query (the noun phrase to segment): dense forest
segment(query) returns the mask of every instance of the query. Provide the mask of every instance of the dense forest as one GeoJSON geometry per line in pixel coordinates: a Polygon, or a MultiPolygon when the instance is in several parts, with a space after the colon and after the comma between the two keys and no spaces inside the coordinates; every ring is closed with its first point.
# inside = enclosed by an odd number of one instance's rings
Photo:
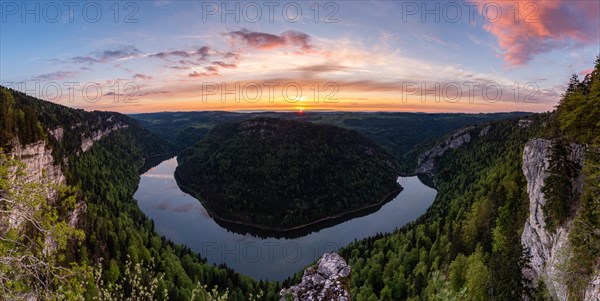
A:
{"type": "Polygon", "coordinates": [[[261,117],[234,123],[227,123],[216,126],[196,145],[179,154],[176,174],[180,184],[195,192],[207,208],[219,218],[264,227],[283,230],[311,223],[382,202],[391,194],[400,190],[400,186],[397,182],[398,168],[392,156],[374,142],[354,131],[330,125],[261,117]]]}
{"type": "MultiPolygon", "coordinates": [[[[75,289],[72,284],[82,283],[84,285],[69,298],[78,298],[110,300],[145,296],[150,299],[189,300],[194,296],[204,301],[209,296],[225,295],[231,300],[243,300],[260,296],[266,300],[275,300],[278,283],[259,283],[250,278],[238,274],[224,266],[217,267],[206,262],[203,258],[186,247],[173,244],[153,231],[153,225],[140,210],[132,196],[139,179],[138,170],[145,158],[172,151],[171,145],[143,129],[136,121],[117,113],[76,110],[32,98],[16,91],[0,88],[2,103],[14,105],[3,111],[2,128],[15,136],[5,135],[3,149],[9,149],[16,144],[15,137],[22,144],[44,138],[52,147],[56,161],[62,164],[67,177],[68,188],[64,188],[86,204],[86,212],[77,227],[83,230],[83,239],[65,238],[73,244],[63,250],[59,268],[66,269],[77,267],[69,276],[57,278],[50,282],[53,286],[45,288],[40,292],[56,290],[63,286],[75,289]],[[8,121],[17,119],[20,111],[32,110],[32,122],[40,130],[35,139],[31,137],[22,138],[19,125],[8,121]],[[128,125],[96,142],[88,152],[81,152],[81,141],[88,135],[97,130],[109,128],[119,123],[128,125]],[[58,126],[68,128],[60,142],[47,131],[58,126]]],[[[38,275],[32,275],[13,284],[25,291],[34,288],[38,275]]],[[[10,251],[10,244],[2,239],[0,243],[0,252],[10,251]]],[[[64,211],[61,201],[55,201],[52,206],[64,211]]],[[[9,162],[0,160],[5,167],[9,162]]],[[[9,179],[7,172],[1,174],[9,179]]],[[[0,270],[10,268],[2,265],[0,270]]]]}
{"type": "MultiPolygon", "coordinates": [[[[521,167],[523,146],[530,138],[541,137],[553,140],[548,181],[544,187],[549,201],[544,208],[555,226],[568,218],[574,219],[574,228],[569,237],[574,252],[564,266],[569,292],[569,299],[580,300],[585,286],[597,270],[600,256],[600,237],[596,234],[600,224],[600,154],[599,150],[600,124],[600,56],[593,72],[580,81],[574,76],[556,110],[552,113],[536,114],[528,118],[533,121],[526,127],[516,119],[491,123],[489,131],[465,146],[444,154],[436,163],[437,198],[428,212],[414,222],[393,233],[362,240],[343,248],[342,253],[353,268],[352,287],[354,300],[516,300],[528,297],[538,301],[552,299],[542,282],[535,288],[522,274],[522,269],[528,265],[528,255],[523,249],[520,238],[528,211],[525,181],[521,167]],[[583,169],[585,185],[581,196],[573,196],[570,185],[576,167],[566,160],[565,155],[569,142],[587,146],[586,160],[583,169]]],[[[474,134],[481,130],[481,126],[472,130],[474,134]]]]}
{"type": "MultiPolygon", "coordinates": [[[[569,297],[573,299],[580,299],[584,287],[598,270],[598,262],[600,258],[600,237],[597,233],[600,228],[600,54],[596,60],[594,70],[580,81],[577,76],[573,75],[563,98],[555,111],[550,129],[550,134],[559,139],[587,146],[587,150],[582,170],[584,181],[583,190],[580,195],[574,195],[568,191],[564,196],[561,190],[546,188],[553,191],[549,198],[554,201],[548,204],[552,215],[561,218],[565,207],[567,214],[574,215],[573,230],[570,235],[569,239],[572,246],[572,256],[567,264],[566,271],[571,276],[567,282],[569,290],[569,297]]],[[[552,176],[555,183],[565,174],[572,175],[572,165],[550,160],[551,168],[554,172],[552,176]]],[[[560,148],[553,147],[560,152],[553,151],[552,158],[561,157],[560,148]]],[[[563,182],[557,187],[569,190],[570,185],[563,182]]],[[[558,219],[559,224],[564,219],[558,219]]]]}
{"type": "Polygon", "coordinates": [[[491,300],[512,300],[519,299],[526,287],[520,272],[526,260],[520,242],[520,236],[528,209],[525,188],[525,180],[520,167],[522,148],[529,138],[534,137],[547,115],[537,115],[531,128],[518,127],[518,119],[492,123],[486,136],[475,136],[483,127],[472,129],[475,139],[468,144],[444,155],[436,163],[437,198],[425,215],[394,233],[359,241],[343,249],[342,253],[353,267],[352,286],[355,300],[491,300]]]}
{"type": "Polygon", "coordinates": [[[39,124],[35,109],[32,105],[25,104],[17,103],[9,91],[3,88],[0,91],[0,144],[6,148],[12,146],[14,137],[18,137],[21,143],[25,144],[37,141],[41,137],[43,136],[43,131],[39,124]]]}

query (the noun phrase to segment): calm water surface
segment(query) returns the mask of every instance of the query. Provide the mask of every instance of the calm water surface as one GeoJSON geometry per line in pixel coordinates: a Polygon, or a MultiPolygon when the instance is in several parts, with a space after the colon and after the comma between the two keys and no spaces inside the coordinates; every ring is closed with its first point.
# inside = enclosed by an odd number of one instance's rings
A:
{"type": "Polygon", "coordinates": [[[172,158],[164,161],[142,174],[139,186],[134,196],[143,212],[154,221],[156,231],[176,243],[183,244],[198,252],[210,262],[218,264],[224,263],[237,271],[257,279],[282,280],[299,271],[317,259],[325,252],[337,250],[353,241],[380,233],[389,232],[415,219],[426,211],[435,198],[436,191],[425,185],[416,177],[402,177],[397,180],[405,189],[382,206],[301,231],[284,235],[237,226],[218,223],[210,217],[199,201],[180,189],[173,175],[177,164],[176,158],[172,158]]]}

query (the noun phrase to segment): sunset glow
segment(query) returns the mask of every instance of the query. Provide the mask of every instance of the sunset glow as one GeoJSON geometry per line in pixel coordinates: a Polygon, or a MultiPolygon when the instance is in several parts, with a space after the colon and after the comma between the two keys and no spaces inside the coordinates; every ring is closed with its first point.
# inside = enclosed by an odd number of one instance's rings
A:
{"type": "Polygon", "coordinates": [[[107,3],[99,3],[104,14],[97,22],[88,22],[90,17],[79,9],[52,24],[40,6],[40,22],[21,22],[20,10],[5,3],[1,32],[0,78],[1,84],[47,100],[88,110],[109,110],[128,113],[166,111],[221,110],[253,110],[301,111],[308,110],[459,112],[548,111],[555,106],[569,78],[563,75],[573,73],[584,75],[599,50],[599,3],[595,1],[537,1],[518,4],[485,0],[472,7],[461,2],[354,1],[297,3],[303,13],[295,17],[280,12],[287,3],[280,3],[271,21],[265,13],[254,23],[247,2],[239,2],[239,15],[222,15],[222,9],[236,9],[235,2],[143,1],[134,3],[138,9],[129,21],[124,5],[117,23],[107,3]],[[449,9],[462,9],[461,18],[451,19],[449,9]],[[420,10],[438,8],[439,15],[423,15],[420,10]],[[490,6],[506,13],[492,18],[489,11],[490,6]],[[316,6],[320,11],[319,18],[314,21],[316,6]],[[39,45],[46,45],[44,53],[37,51],[39,45]]]}

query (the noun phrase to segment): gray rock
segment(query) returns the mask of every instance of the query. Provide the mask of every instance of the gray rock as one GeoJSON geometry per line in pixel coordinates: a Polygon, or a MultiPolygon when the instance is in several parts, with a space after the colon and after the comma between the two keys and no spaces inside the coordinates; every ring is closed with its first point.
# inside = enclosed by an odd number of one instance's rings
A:
{"type": "Polygon", "coordinates": [[[349,276],[351,271],[350,267],[346,267],[341,270],[340,271],[338,275],[341,277],[345,277],[349,276]]]}
{"type": "Polygon", "coordinates": [[[86,152],[93,146],[94,142],[98,141],[112,132],[120,129],[127,128],[128,128],[128,124],[122,124],[118,123],[120,124],[114,124],[113,127],[105,130],[100,130],[93,132],[91,136],[89,137],[84,138],[81,144],[81,148],[84,153],[86,152]]]}
{"type": "Polygon", "coordinates": [[[480,131],[479,136],[486,136],[488,133],[491,127],[489,124],[488,126],[487,126],[480,131]]]}
{"type": "MultiPolygon", "coordinates": [[[[458,131],[451,135],[442,142],[436,145],[430,149],[424,152],[418,156],[417,169],[416,167],[415,173],[424,174],[431,176],[433,176],[435,172],[435,160],[440,157],[446,152],[457,148],[471,141],[471,135],[469,132],[473,127],[469,127],[458,131]]],[[[490,128],[480,131],[484,133],[484,130],[486,135],[490,128]]]]}
{"type": "Polygon", "coordinates": [[[351,269],[347,264],[343,258],[336,253],[326,253],[318,260],[316,264],[305,269],[301,283],[286,289],[282,289],[280,293],[282,301],[291,299],[295,301],[314,300],[341,300],[350,301],[349,283],[351,273],[351,269]]]}
{"type": "Polygon", "coordinates": [[[531,120],[519,120],[518,122],[518,126],[521,128],[527,128],[534,122],[531,120]]]}
{"type": "MultiPolygon", "coordinates": [[[[24,164],[25,181],[29,183],[43,183],[45,187],[43,192],[50,203],[57,201],[60,194],[54,187],[66,184],[66,178],[60,165],[54,159],[51,146],[44,140],[22,145],[15,138],[11,151],[6,155],[20,161],[24,164]]],[[[20,229],[23,225],[26,216],[22,210],[27,209],[20,206],[15,206],[4,217],[0,217],[0,219],[6,218],[8,229],[0,229],[0,232],[10,229],[20,229]]],[[[79,223],[81,215],[85,212],[87,207],[82,199],[78,199],[75,205],[75,209],[68,213],[67,219],[70,226],[75,226],[79,223]]],[[[57,243],[52,235],[47,235],[44,239],[44,254],[50,254],[54,252],[57,246],[57,243]]],[[[62,135],[62,131],[57,130],[50,133],[54,135],[62,135]]],[[[23,299],[29,299],[24,297],[23,299]]]]}
{"type": "MultiPolygon", "coordinates": [[[[26,180],[29,182],[45,182],[45,184],[57,185],[66,184],[66,179],[60,165],[55,162],[52,153],[52,148],[47,144],[45,140],[41,140],[36,142],[24,145],[17,143],[14,147],[12,152],[7,155],[23,162],[26,167],[25,171],[27,176],[26,180]],[[43,178],[45,173],[47,177],[43,178]]],[[[49,191],[46,196],[50,198],[53,197],[53,192],[49,191]]]]}
{"type": "MultiPolygon", "coordinates": [[[[545,180],[548,175],[549,157],[552,141],[544,139],[535,139],[528,142],[524,147],[522,168],[527,182],[527,191],[529,198],[529,216],[526,221],[521,239],[522,244],[530,256],[530,268],[526,268],[523,273],[536,286],[542,279],[550,292],[557,300],[567,300],[566,280],[568,276],[564,271],[564,264],[568,259],[570,253],[569,236],[572,226],[572,220],[550,233],[546,228],[544,212],[542,208],[546,202],[542,189],[545,180]]],[[[600,296],[600,280],[597,276],[591,282],[585,292],[585,300],[597,300],[600,296]]],[[[569,159],[583,166],[585,149],[582,145],[572,144],[569,159]]],[[[584,182],[581,175],[573,181],[573,187],[580,193],[584,182]]]]}

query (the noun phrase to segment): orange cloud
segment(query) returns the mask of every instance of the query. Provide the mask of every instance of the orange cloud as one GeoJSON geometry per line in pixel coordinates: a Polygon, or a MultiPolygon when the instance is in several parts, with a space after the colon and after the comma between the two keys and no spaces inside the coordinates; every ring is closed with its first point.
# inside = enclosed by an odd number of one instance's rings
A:
{"type": "Polygon", "coordinates": [[[575,1],[553,0],[502,2],[491,0],[485,0],[480,6],[482,15],[487,18],[488,23],[483,28],[497,37],[500,47],[504,49],[504,60],[512,65],[522,65],[527,63],[536,55],[558,49],[590,44],[599,42],[600,20],[600,2],[594,1],[575,1]]]}

